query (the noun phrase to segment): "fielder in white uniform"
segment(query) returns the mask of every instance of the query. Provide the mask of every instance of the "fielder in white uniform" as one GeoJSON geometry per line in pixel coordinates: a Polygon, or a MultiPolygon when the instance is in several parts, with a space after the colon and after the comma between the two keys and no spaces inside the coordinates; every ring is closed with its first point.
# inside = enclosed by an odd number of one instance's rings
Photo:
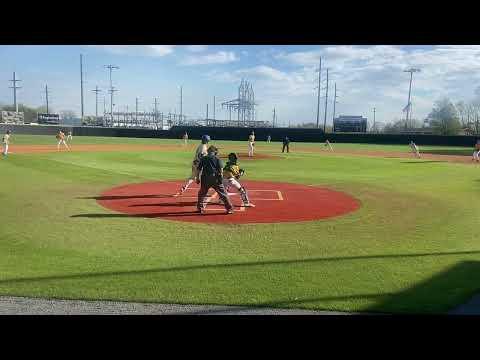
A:
{"type": "Polygon", "coordinates": [[[2,153],[5,158],[8,154],[8,151],[10,139],[10,130],[7,130],[4,136],[3,137],[2,141],[3,149],[2,153]]]}
{"type": "Polygon", "coordinates": [[[328,146],[331,151],[333,151],[333,149],[331,145],[331,144],[328,139],[327,139],[325,143],[325,146],[328,146]]]}
{"type": "Polygon", "coordinates": [[[69,131],[66,139],[67,142],[73,140],[72,131],[69,131]]]}
{"type": "Polygon", "coordinates": [[[248,143],[248,156],[251,157],[254,155],[255,137],[253,130],[252,132],[249,136],[248,143]]]}
{"type": "Polygon", "coordinates": [[[194,181],[198,183],[200,179],[199,180],[199,175],[198,166],[201,158],[207,155],[207,145],[211,138],[207,135],[202,136],[201,144],[197,148],[192,162],[191,173],[190,177],[186,181],[186,182],[182,187],[179,192],[178,192],[173,196],[179,196],[183,194],[190,186],[194,181]]]}
{"type": "Polygon", "coordinates": [[[58,139],[57,150],[60,150],[60,145],[63,144],[69,151],[70,149],[65,141],[65,134],[60,130],[59,130],[56,136],[57,141],[58,139]]]}
{"type": "Polygon", "coordinates": [[[478,140],[477,140],[473,154],[473,159],[471,160],[475,161],[480,162],[480,139],[478,140]]]}
{"type": "Polygon", "coordinates": [[[416,144],[412,141],[411,141],[409,145],[410,145],[411,148],[413,153],[414,153],[417,158],[420,158],[419,150],[416,144]]]}

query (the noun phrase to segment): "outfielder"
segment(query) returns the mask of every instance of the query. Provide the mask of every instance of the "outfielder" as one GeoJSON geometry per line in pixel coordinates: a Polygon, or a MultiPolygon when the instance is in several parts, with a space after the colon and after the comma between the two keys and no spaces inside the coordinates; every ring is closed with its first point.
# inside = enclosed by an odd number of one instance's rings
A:
{"type": "Polygon", "coordinates": [[[200,162],[201,158],[207,155],[207,145],[211,138],[207,135],[203,135],[201,139],[201,144],[197,148],[192,162],[191,173],[190,177],[186,181],[186,183],[182,186],[181,190],[174,195],[175,197],[183,194],[189,187],[194,181],[198,181],[199,172],[198,170],[198,166],[200,162]]]}
{"type": "Polygon", "coordinates": [[[2,153],[5,158],[8,154],[8,151],[10,139],[10,130],[7,130],[3,137],[2,141],[3,149],[2,153]]]}
{"type": "Polygon", "coordinates": [[[60,150],[60,145],[63,144],[69,151],[70,149],[65,141],[65,134],[60,130],[59,130],[56,136],[57,141],[58,139],[57,150],[60,150]]]}
{"type": "Polygon", "coordinates": [[[72,140],[73,140],[72,131],[69,131],[67,136],[66,141],[68,142],[72,140]]]}
{"type": "Polygon", "coordinates": [[[473,157],[472,161],[475,161],[480,162],[480,139],[478,139],[475,145],[475,148],[473,153],[473,157]]]}
{"type": "Polygon", "coordinates": [[[244,175],[245,173],[244,169],[241,169],[237,163],[238,159],[237,155],[234,153],[230,153],[228,156],[228,160],[223,170],[223,184],[225,188],[227,193],[231,186],[235,187],[240,194],[244,205],[244,207],[255,207],[255,204],[250,203],[246,189],[243,187],[239,181],[240,177],[244,175]]]}
{"type": "Polygon", "coordinates": [[[189,133],[185,132],[182,138],[183,138],[184,145],[187,146],[188,144],[188,134],[189,133]]]}
{"type": "Polygon", "coordinates": [[[253,130],[249,136],[248,143],[248,155],[249,157],[253,157],[254,153],[255,139],[254,131],[253,130]]]}
{"type": "Polygon", "coordinates": [[[412,141],[411,141],[409,145],[410,145],[411,148],[413,153],[414,153],[417,158],[420,158],[419,150],[416,144],[412,141]]]}

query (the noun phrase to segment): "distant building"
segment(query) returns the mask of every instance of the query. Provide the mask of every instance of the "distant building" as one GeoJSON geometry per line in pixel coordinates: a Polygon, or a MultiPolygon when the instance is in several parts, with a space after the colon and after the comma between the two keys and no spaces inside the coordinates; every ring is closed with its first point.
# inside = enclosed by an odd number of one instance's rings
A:
{"type": "Polygon", "coordinates": [[[333,120],[333,132],[367,132],[367,118],[360,116],[347,116],[341,115],[333,120]]]}

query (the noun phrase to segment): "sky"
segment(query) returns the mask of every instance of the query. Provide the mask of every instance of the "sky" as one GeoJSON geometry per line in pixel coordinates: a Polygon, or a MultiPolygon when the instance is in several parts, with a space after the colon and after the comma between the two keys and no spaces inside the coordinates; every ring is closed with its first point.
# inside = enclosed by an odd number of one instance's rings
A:
{"type": "Polygon", "coordinates": [[[83,54],[85,115],[95,115],[95,94],[92,90],[97,86],[102,90],[99,96],[99,112],[103,112],[103,96],[106,95],[106,105],[109,109],[109,74],[104,65],[113,64],[120,68],[113,71],[113,84],[116,90],[114,102],[116,111],[135,110],[135,98],[139,97],[139,111],[151,111],[157,96],[159,112],[180,112],[180,86],[183,86],[183,113],[190,118],[205,117],[207,102],[211,118],[214,95],[216,99],[216,119],[228,119],[228,112],[221,108],[221,102],[236,98],[239,85],[242,77],[253,84],[257,106],[257,119],[271,121],[274,106],[280,125],[316,122],[318,73],[319,58],[322,57],[322,83],[320,120],[323,124],[325,103],[326,69],[329,69],[327,124],[332,124],[334,85],[337,89],[336,115],[361,115],[371,120],[376,108],[376,121],[387,123],[402,117],[402,109],[407,105],[410,74],[403,71],[412,66],[421,70],[413,75],[412,96],[412,112],[414,118],[424,119],[431,110],[435,101],[448,96],[453,102],[473,99],[480,82],[480,45],[395,46],[387,45],[364,46],[306,45],[224,45],[110,45],[54,46],[0,45],[0,104],[13,104],[11,81],[14,70],[22,88],[17,91],[18,102],[33,106],[45,105],[45,83],[49,89],[49,105],[55,111],[72,110],[80,115],[80,54],[83,54]]]}

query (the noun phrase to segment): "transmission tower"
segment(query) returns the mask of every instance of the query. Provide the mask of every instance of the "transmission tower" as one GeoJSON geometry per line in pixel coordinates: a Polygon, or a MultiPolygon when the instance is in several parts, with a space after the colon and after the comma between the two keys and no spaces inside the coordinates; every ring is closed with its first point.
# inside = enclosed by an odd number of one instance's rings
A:
{"type": "Polygon", "coordinates": [[[13,79],[8,81],[12,81],[13,82],[13,86],[9,87],[13,89],[14,105],[16,113],[18,113],[17,95],[17,89],[19,89],[22,87],[19,87],[15,84],[18,82],[23,80],[16,79],[16,72],[13,72],[13,79]]]}
{"type": "Polygon", "coordinates": [[[49,93],[48,89],[48,85],[46,83],[45,87],[45,91],[46,103],[46,113],[49,114],[49,96],[48,98],[49,93]]]}
{"type": "Polygon", "coordinates": [[[97,119],[98,117],[98,93],[102,91],[102,90],[98,88],[98,84],[95,89],[90,91],[95,92],[95,115],[97,119]]]}
{"type": "Polygon", "coordinates": [[[326,131],[326,120],[327,116],[328,98],[328,94],[329,76],[329,70],[327,67],[326,72],[326,87],[325,104],[324,121],[324,134],[326,131]]]}
{"type": "Polygon", "coordinates": [[[412,86],[413,74],[415,72],[420,72],[421,70],[417,68],[410,68],[406,70],[403,71],[410,73],[410,81],[408,97],[408,101],[407,105],[404,109],[406,112],[405,131],[407,129],[407,125],[410,118],[411,108],[412,104],[411,103],[411,90],[412,86]]]}
{"type": "Polygon", "coordinates": [[[112,82],[112,71],[115,69],[119,69],[119,67],[111,64],[107,65],[104,66],[109,69],[109,75],[110,87],[110,91],[109,89],[111,99],[110,100],[110,105],[111,109],[110,114],[112,122],[113,120],[113,93],[118,90],[114,90],[112,82]]]}
{"type": "Polygon", "coordinates": [[[334,92],[333,109],[333,113],[332,122],[332,124],[335,118],[336,112],[336,105],[338,102],[336,99],[338,98],[337,94],[337,90],[336,83],[335,81],[334,92]]]}
{"type": "Polygon", "coordinates": [[[319,69],[316,71],[319,73],[318,80],[317,103],[317,107],[316,126],[318,129],[319,125],[320,98],[321,82],[321,74],[322,60],[320,56],[319,65],[319,69]]]}

